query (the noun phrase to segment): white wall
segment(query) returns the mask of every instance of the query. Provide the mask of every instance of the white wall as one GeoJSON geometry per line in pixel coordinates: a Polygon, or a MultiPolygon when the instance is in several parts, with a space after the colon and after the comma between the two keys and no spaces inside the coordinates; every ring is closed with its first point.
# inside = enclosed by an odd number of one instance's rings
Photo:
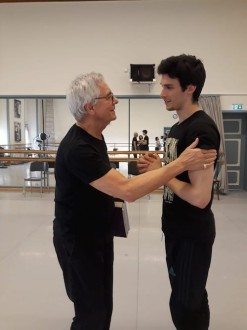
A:
{"type": "MultiPolygon", "coordinates": [[[[146,94],[155,95],[160,93],[159,78],[154,85],[134,85],[129,82],[129,73],[123,71],[132,63],[159,64],[160,60],[168,56],[183,53],[195,54],[203,60],[208,76],[202,94],[221,94],[222,110],[231,110],[232,103],[242,103],[247,110],[247,68],[246,61],[247,45],[246,41],[247,29],[247,1],[235,0],[218,0],[212,1],[197,0],[147,1],[96,2],[44,3],[22,3],[0,4],[0,95],[65,95],[70,82],[77,74],[94,70],[102,72],[114,93],[120,95],[146,94]]],[[[128,114],[128,100],[121,100],[116,108],[118,119],[103,132],[108,143],[125,143],[129,133],[131,137],[134,131],[141,133],[142,129],[147,129],[152,143],[155,136],[163,135],[163,126],[171,126],[176,120],[165,110],[161,100],[131,100],[130,125],[128,114]]],[[[56,99],[54,103],[55,129],[55,139],[58,143],[74,121],[67,108],[64,99],[56,99]]],[[[25,105],[25,119],[29,124],[31,137],[36,136],[36,114],[31,99],[25,105]]],[[[0,109],[0,128],[5,134],[0,143],[6,142],[6,114],[4,105],[0,109]]]]}
{"type": "Polygon", "coordinates": [[[171,55],[183,53],[195,54],[203,60],[207,71],[207,80],[203,93],[222,94],[246,93],[247,79],[246,55],[247,51],[246,35],[247,31],[247,1],[235,0],[208,1],[200,0],[166,0],[160,1],[152,0],[146,1],[101,2],[39,3],[0,4],[0,95],[64,95],[70,81],[80,72],[99,71],[103,73],[108,83],[116,94],[158,94],[160,90],[159,81],[149,89],[147,85],[130,85],[129,80],[129,74],[123,71],[132,63],[154,63],[158,65],[161,59],[171,55]]]}
{"type": "Polygon", "coordinates": [[[247,95],[224,95],[220,97],[221,105],[221,109],[224,110],[233,110],[232,107],[233,104],[243,104],[243,109],[246,110],[247,110],[247,95]]]}

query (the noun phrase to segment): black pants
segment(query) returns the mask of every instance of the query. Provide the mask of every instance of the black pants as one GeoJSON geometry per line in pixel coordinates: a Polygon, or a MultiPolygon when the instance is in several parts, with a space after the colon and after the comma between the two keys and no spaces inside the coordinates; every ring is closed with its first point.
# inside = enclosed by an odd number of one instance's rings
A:
{"type": "Polygon", "coordinates": [[[172,292],[170,298],[170,309],[173,322],[177,330],[207,330],[209,327],[210,317],[210,313],[206,288],[206,284],[211,261],[213,241],[205,242],[200,242],[187,239],[173,240],[166,237],[165,241],[167,260],[167,265],[172,292]]]}
{"type": "MultiPolygon", "coordinates": [[[[134,158],[137,158],[137,154],[133,154],[134,158]]],[[[137,151],[137,150],[132,148],[132,151],[137,151]]]]}
{"type": "Polygon", "coordinates": [[[61,238],[57,235],[54,235],[54,244],[58,259],[63,272],[64,279],[67,295],[74,304],[75,314],[70,330],[109,330],[110,327],[113,305],[113,238],[95,242],[95,244],[81,245],[73,249],[72,253],[69,252],[61,238]]]}

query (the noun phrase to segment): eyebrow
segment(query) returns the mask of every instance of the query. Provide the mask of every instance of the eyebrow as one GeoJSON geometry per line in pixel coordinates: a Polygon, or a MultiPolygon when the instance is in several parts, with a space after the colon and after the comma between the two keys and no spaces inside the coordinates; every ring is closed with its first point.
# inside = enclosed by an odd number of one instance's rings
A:
{"type": "Polygon", "coordinates": [[[113,94],[110,90],[107,94],[101,95],[98,97],[102,98],[110,96],[112,94],[113,94]]]}
{"type": "Polygon", "coordinates": [[[175,85],[173,84],[164,84],[160,83],[161,86],[164,87],[171,87],[175,85]]]}
{"type": "Polygon", "coordinates": [[[111,92],[113,91],[109,91],[108,93],[103,96],[107,97],[109,96],[114,93],[111,92]]]}

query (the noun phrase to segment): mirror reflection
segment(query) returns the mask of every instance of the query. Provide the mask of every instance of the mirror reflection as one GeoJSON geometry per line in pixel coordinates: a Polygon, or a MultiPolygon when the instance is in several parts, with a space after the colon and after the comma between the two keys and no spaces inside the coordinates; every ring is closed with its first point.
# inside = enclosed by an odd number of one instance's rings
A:
{"type": "MultiPolygon", "coordinates": [[[[30,174],[30,163],[37,160],[41,161],[46,160],[53,167],[58,146],[63,137],[74,123],[74,119],[67,108],[66,101],[64,96],[43,97],[29,97],[0,97],[0,188],[12,189],[17,188],[22,189],[24,185],[24,178],[30,174]]],[[[154,151],[157,136],[162,142],[162,136],[166,135],[172,125],[178,121],[173,112],[166,111],[164,104],[158,95],[133,95],[131,96],[118,96],[119,102],[116,108],[117,119],[104,130],[104,135],[110,157],[114,159],[118,157],[134,157],[132,151],[132,138],[136,132],[138,137],[143,134],[143,130],[147,130],[147,134],[149,138],[149,149],[154,151]]],[[[221,95],[220,100],[224,130],[224,139],[226,146],[227,173],[229,189],[246,189],[245,171],[246,157],[245,145],[247,116],[247,110],[233,110],[232,105],[240,102],[246,104],[247,96],[221,95]]],[[[122,160],[119,164],[119,170],[124,174],[128,175],[127,163],[122,160]]],[[[49,188],[55,188],[54,169],[50,169],[53,175],[49,175],[49,188]]]]}
{"type": "MultiPolygon", "coordinates": [[[[17,98],[0,99],[0,167],[0,186],[5,187],[23,187],[23,181],[30,173],[30,163],[38,158],[55,158],[55,153],[60,142],[68,130],[74,123],[74,119],[67,108],[65,97],[55,98],[17,98]]],[[[167,130],[176,120],[169,113],[165,111],[163,103],[158,96],[154,96],[146,97],[144,96],[139,98],[119,97],[119,103],[116,108],[117,120],[109,125],[109,127],[104,131],[104,135],[109,152],[114,151],[116,152],[132,150],[131,142],[135,131],[141,136],[143,130],[147,130],[150,141],[150,150],[155,150],[155,137],[160,137],[164,135],[164,128],[167,130]]],[[[49,186],[53,188],[55,184],[54,175],[49,175],[49,186]]],[[[123,171],[127,168],[127,164],[122,164],[123,171]]],[[[125,154],[120,157],[128,157],[131,155],[125,154]]],[[[117,157],[117,155],[111,155],[111,157],[117,157]]]]}

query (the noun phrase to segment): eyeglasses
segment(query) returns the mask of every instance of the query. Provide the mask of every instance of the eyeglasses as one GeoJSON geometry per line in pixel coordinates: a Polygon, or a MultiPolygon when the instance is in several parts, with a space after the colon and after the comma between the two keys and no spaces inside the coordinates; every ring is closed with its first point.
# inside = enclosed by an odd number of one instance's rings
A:
{"type": "Polygon", "coordinates": [[[114,99],[115,97],[113,93],[111,93],[107,95],[106,96],[94,98],[97,99],[105,99],[106,101],[111,100],[113,105],[114,99]]]}

